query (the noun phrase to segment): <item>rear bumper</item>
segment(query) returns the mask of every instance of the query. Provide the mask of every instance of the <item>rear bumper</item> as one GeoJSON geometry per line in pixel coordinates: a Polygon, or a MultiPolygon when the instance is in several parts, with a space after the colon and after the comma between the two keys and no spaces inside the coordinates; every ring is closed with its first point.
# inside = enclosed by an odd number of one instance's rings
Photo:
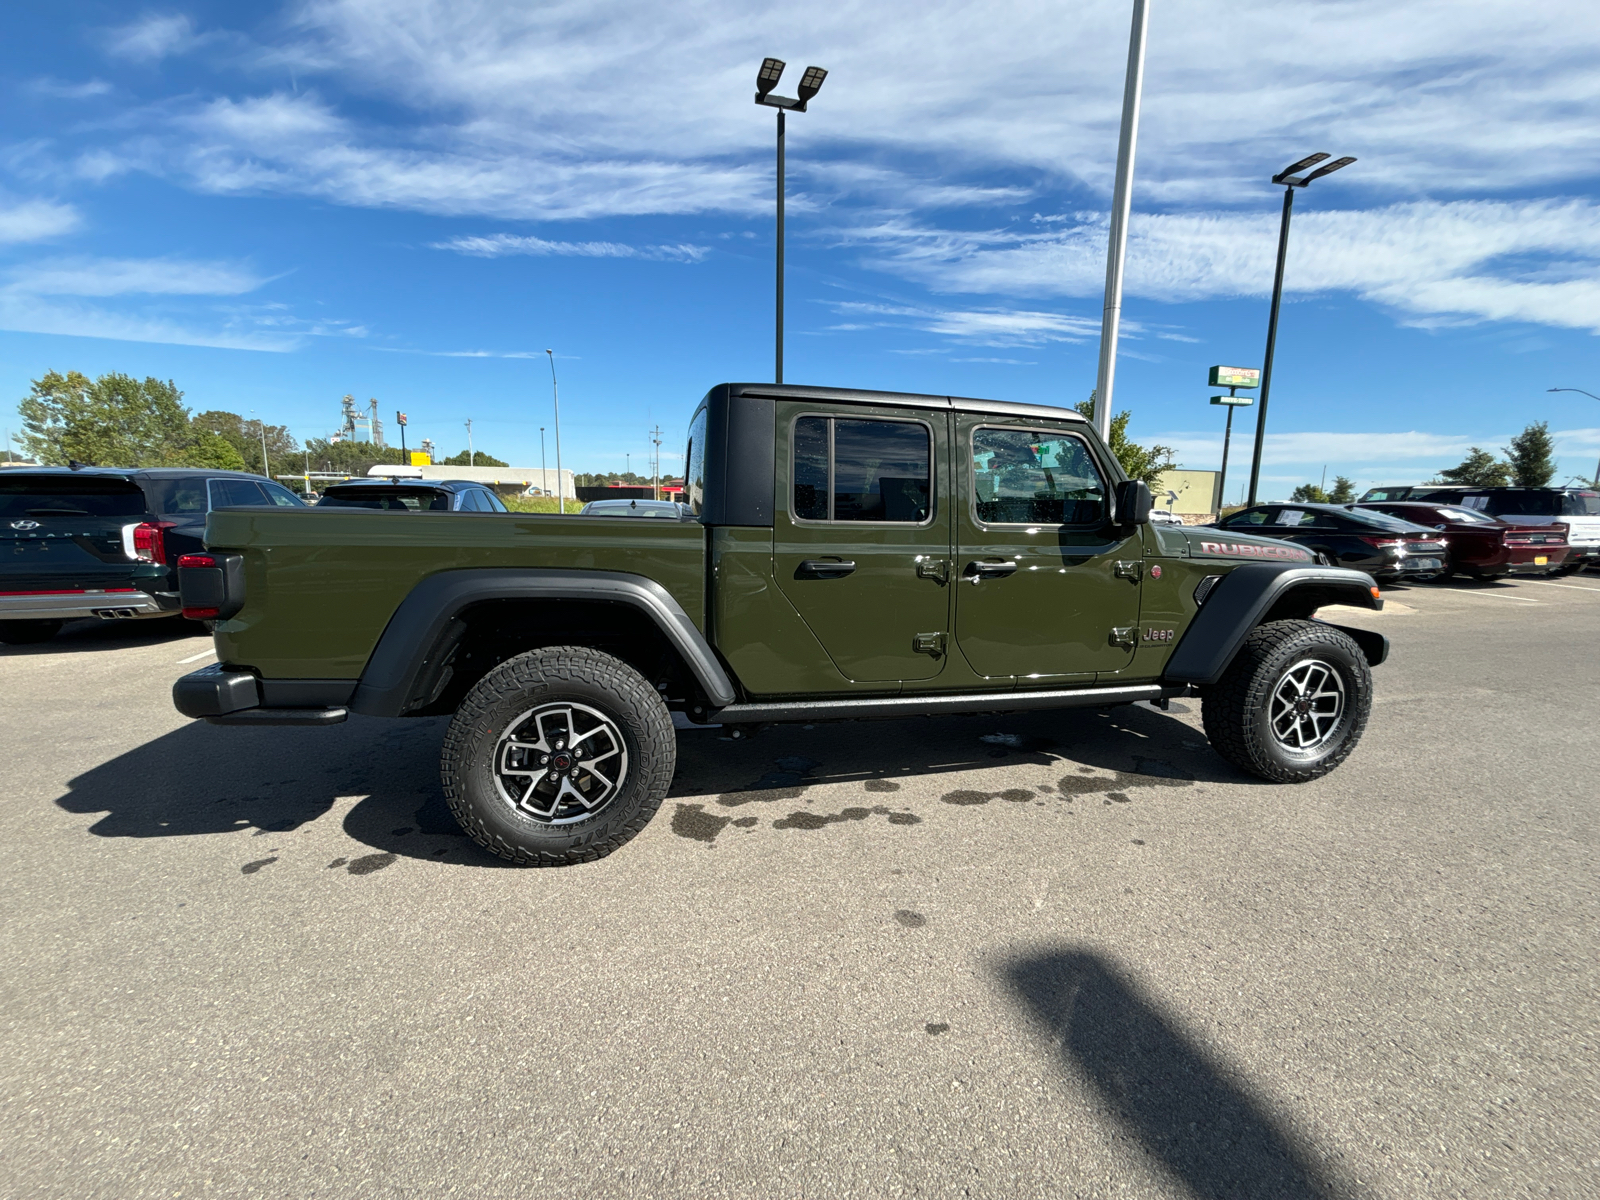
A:
{"type": "Polygon", "coordinates": [[[262,681],[249,672],[228,670],[217,663],[180,677],[173,685],[173,703],[181,714],[219,724],[316,725],[334,724],[345,720],[348,712],[342,705],[322,704],[315,707],[302,706],[349,693],[353,685],[350,681],[262,681]],[[275,706],[263,706],[263,691],[267,700],[281,701],[275,706]]]}
{"type": "Polygon", "coordinates": [[[0,620],[74,619],[96,617],[107,619],[160,617],[176,613],[179,609],[176,597],[165,598],[159,593],[153,594],[137,589],[57,591],[0,595],[0,620]]]}

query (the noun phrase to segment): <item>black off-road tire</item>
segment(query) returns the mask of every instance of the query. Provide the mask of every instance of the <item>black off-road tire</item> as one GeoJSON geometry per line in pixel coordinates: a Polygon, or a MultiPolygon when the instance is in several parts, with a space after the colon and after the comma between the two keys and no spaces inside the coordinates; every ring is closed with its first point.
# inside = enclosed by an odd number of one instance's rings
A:
{"type": "Polygon", "coordinates": [[[586,647],[549,647],[526,652],[495,667],[469,692],[448,728],[440,757],[444,797],[462,829],[483,848],[507,861],[526,866],[559,866],[598,860],[625,844],[646,826],[666,796],[675,770],[677,745],[671,714],[655,689],[633,668],[617,658],[586,647]],[[519,810],[497,784],[497,754],[501,739],[523,714],[561,703],[576,704],[603,715],[619,733],[627,754],[627,768],[615,796],[592,814],[569,824],[553,825],[519,810]]]}
{"type": "Polygon", "coordinates": [[[1273,782],[1302,783],[1327,775],[1348,757],[1358,742],[1370,715],[1372,693],[1370,667],[1356,642],[1340,630],[1309,620],[1286,620],[1264,624],[1251,633],[1219,681],[1208,690],[1202,705],[1203,727],[1213,747],[1228,762],[1246,772],[1273,782]],[[1309,662],[1320,662],[1337,674],[1344,698],[1338,717],[1329,726],[1326,739],[1308,750],[1293,749],[1272,732],[1272,698],[1287,675],[1309,662]]]}
{"type": "Polygon", "coordinates": [[[33,620],[0,620],[0,643],[9,644],[34,644],[50,640],[55,637],[63,625],[63,621],[52,619],[37,619],[33,620]]]}

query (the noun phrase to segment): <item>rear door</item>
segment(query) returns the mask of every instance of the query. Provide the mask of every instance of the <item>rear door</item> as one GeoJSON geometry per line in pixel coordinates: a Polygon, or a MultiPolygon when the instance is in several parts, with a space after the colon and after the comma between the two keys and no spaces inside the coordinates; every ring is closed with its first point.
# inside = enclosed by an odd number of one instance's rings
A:
{"type": "Polygon", "coordinates": [[[831,407],[796,401],[777,404],[778,493],[774,507],[774,567],[777,584],[841,671],[851,681],[887,683],[931,679],[944,668],[949,623],[948,579],[951,541],[947,412],[879,407],[831,407]]]}
{"type": "Polygon", "coordinates": [[[1084,436],[1071,428],[1008,418],[956,414],[956,434],[963,492],[958,519],[958,582],[955,587],[957,645],[978,675],[1020,683],[1075,680],[1115,674],[1130,664],[1136,645],[1144,551],[1139,533],[1109,526],[1109,477],[1084,436]]]}

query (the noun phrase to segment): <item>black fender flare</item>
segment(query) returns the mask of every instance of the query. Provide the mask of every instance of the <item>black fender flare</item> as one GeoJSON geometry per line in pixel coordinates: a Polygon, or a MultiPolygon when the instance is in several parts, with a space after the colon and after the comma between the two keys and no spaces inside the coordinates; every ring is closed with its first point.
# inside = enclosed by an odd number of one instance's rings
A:
{"type": "MultiPolygon", "coordinates": [[[[1222,675],[1247,637],[1277,602],[1293,593],[1310,592],[1315,607],[1338,602],[1379,611],[1383,607],[1373,579],[1366,573],[1346,568],[1275,563],[1247,563],[1233,569],[1213,587],[1168,661],[1163,678],[1172,683],[1208,686],[1222,675]]],[[[1354,637],[1372,666],[1387,656],[1387,638],[1368,631],[1346,630],[1354,637]]]]}
{"type": "Polygon", "coordinates": [[[725,669],[694,622],[665,588],[647,577],[621,572],[543,568],[467,568],[437,572],[418,583],[396,609],[366,664],[348,707],[356,713],[374,716],[402,716],[433,650],[457,615],[471,604],[492,600],[521,599],[558,600],[598,600],[629,605],[646,615],[683,659],[714,707],[731,704],[738,694],[725,669]]]}

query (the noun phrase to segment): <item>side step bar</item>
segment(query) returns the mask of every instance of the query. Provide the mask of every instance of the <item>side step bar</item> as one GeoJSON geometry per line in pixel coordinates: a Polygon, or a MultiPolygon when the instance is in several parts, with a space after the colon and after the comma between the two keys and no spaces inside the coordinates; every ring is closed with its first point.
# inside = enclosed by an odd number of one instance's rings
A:
{"type": "Polygon", "coordinates": [[[709,723],[744,724],[809,720],[844,720],[860,718],[922,716],[1104,706],[1178,696],[1189,692],[1186,685],[1143,684],[1139,685],[1029,691],[1010,691],[807,701],[803,700],[728,705],[707,715],[709,723]]]}
{"type": "Polygon", "coordinates": [[[347,709],[342,707],[329,708],[278,708],[274,709],[258,708],[245,709],[226,714],[208,716],[201,718],[214,725],[243,726],[324,726],[344,722],[348,715],[347,709]]]}

